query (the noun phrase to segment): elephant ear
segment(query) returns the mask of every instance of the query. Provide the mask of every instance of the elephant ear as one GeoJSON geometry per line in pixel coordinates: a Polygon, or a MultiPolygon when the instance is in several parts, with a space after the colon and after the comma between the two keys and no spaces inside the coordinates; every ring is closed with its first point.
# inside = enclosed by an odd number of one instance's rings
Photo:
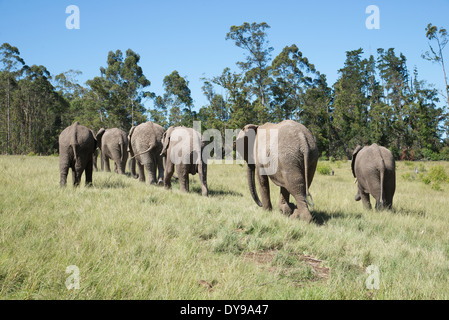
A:
{"type": "Polygon", "coordinates": [[[169,146],[171,135],[174,129],[174,127],[169,127],[166,132],[165,131],[162,137],[163,148],[160,154],[162,156],[166,156],[167,150],[169,146]]]}
{"type": "Polygon", "coordinates": [[[97,147],[101,149],[101,145],[102,137],[103,136],[105,132],[105,128],[101,128],[96,135],[97,136],[93,135],[96,137],[97,145],[97,147]]]}
{"type": "Polygon", "coordinates": [[[244,126],[238,135],[236,139],[236,150],[242,155],[244,159],[247,163],[254,164],[254,160],[253,149],[258,128],[258,125],[250,124],[244,126]]]}
{"type": "Polygon", "coordinates": [[[354,178],[356,178],[355,171],[354,172],[355,162],[357,155],[363,147],[359,145],[358,145],[353,152],[351,164],[351,167],[354,178]]]}

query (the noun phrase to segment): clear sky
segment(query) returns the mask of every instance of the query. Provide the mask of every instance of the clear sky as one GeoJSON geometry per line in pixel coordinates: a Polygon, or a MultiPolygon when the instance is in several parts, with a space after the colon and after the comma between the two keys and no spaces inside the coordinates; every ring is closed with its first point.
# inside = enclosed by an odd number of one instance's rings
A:
{"type": "MultiPolygon", "coordinates": [[[[287,45],[296,44],[303,53],[320,72],[326,74],[330,87],[338,78],[338,71],[344,64],[346,51],[363,48],[366,55],[376,54],[377,48],[395,48],[398,55],[401,51],[407,58],[410,71],[416,66],[421,77],[441,90],[444,88],[441,67],[421,59],[421,54],[428,49],[425,28],[429,22],[439,27],[449,28],[449,0],[410,1],[400,0],[361,0],[321,1],[285,0],[268,1],[264,0],[235,0],[229,1],[197,0],[183,1],[175,0],[165,1],[39,0],[0,0],[0,43],[7,42],[19,48],[22,57],[28,65],[43,65],[54,75],[72,69],[84,72],[78,79],[82,83],[100,74],[99,67],[105,67],[108,51],[120,49],[123,53],[129,48],[141,55],[140,65],[151,84],[149,90],[159,94],[163,94],[162,81],[165,76],[176,70],[188,80],[196,110],[207,102],[201,91],[202,82],[199,78],[219,76],[225,67],[237,70],[236,62],[244,60],[244,52],[225,37],[231,25],[240,25],[244,22],[264,22],[269,23],[268,38],[273,49],[273,58],[287,45]],[[365,11],[368,5],[376,5],[380,11],[380,29],[366,29],[365,22],[369,15],[365,11]],[[77,5],[80,11],[80,29],[66,29],[66,20],[69,15],[65,12],[68,5],[77,5]]],[[[449,66],[449,46],[444,54],[449,66]]]]}

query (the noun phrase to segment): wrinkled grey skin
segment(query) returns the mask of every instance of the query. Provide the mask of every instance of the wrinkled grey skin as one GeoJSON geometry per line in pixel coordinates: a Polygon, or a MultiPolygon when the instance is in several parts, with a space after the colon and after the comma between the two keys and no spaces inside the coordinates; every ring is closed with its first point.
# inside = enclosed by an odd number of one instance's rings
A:
{"type": "Polygon", "coordinates": [[[116,128],[107,129],[101,128],[97,134],[98,144],[101,150],[101,169],[106,171],[111,172],[109,160],[112,159],[115,164],[115,172],[121,174],[125,174],[126,163],[128,158],[128,138],[127,133],[120,129],[116,128]]]}
{"type": "MultiPolygon", "coordinates": [[[[247,163],[247,176],[250,192],[255,202],[266,210],[272,210],[272,205],[270,199],[269,177],[273,183],[280,187],[280,198],[279,207],[282,212],[292,218],[297,218],[309,222],[313,219],[309,209],[306,200],[309,195],[309,188],[312,182],[316,168],[318,159],[318,152],[315,140],[309,130],[303,125],[291,120],[286,120],[277,124],[267,123],[261,126],[253,125],[247,125],[242,129],[237,138],[237,146],[242,145],[245,140],[245,146],[242,155],[247,163]],[[278,164],[277,171],[273,174],[265,175],[261,174],[263,166],[258,159],[258,153],[266,148],[271,157],[277,157],[278,164]],[[278,129],[278,152],[276,155],[276,150],[270,150],[270,145],[265,142],[270,140],[270,133],[269,129],[278,129]],[[259,141],[258,136],[262,129],[267,129],[266,141],[259,141]],[[262,201],[259,200],[255,185],[255,176],[257,176],[258,184],[261,195],[262,201]],[[296,207],[288,201],[291,194],[295,198],[296,202],[296,207]],[[260,142],[262,146],[257,145],[260,142]]],[[[238,147],[238,151],[243,150],[238,147]]]]}
{"type": "Polygon", "coordinates": [[[164,133],[162,141],[164,146],[160,156],[164,156],[165,166],[165,176],[164,185],[166,189],[171,189],[171,179],[176,169],[180,185],[181,192],[189,192],[189,174],[195,175],[198,172],[203,196],[208,196],[207,177],[207,163],[203,161],[201,154],[205,146],[200,133],[190,128],[180,126],[178,127],[171,127],[164,133]],[[186,152],[180,152],[180,150],[186,150],[186,152]]]}
{"type": "Polygon", "coordinates": [[[64,129],[59,136],[59,154],[60,176],[60,187],[66,186],[69,167],[72,171],[73,183],[77,187],[80,183],[82,174],[85,170],[85,182],[88,187],[92,184],[93,158],[93,154],[97,146],[97,141],[94,132],[90,129],[75,122],[74,124],[64,129]]]}
{"type": "Polygon", "coordinates": [[[152,122],[147,122],[137,126],[133,126],[130,131],[128,137],[128,151],[130,155],[131,172],[133,177],[139,178],[139,181],[145,182],[145,169],[148,174],[148,184],[158,184],[162,185],[164,180],[164,171],[162,158],[160,155],[162,148],[162,136],[164,133],[163,127],[152,122]],[[136,162],[138,167],[139,173],[137,177],[135,169],[136,162]]]}
{"type": "Polygon", "coordinates": [[[357,201],[361,200],[365,208],[371,209],[371,205],[369,196],[370,194],[376,199],[376,209],[392,209],[393,199],[395,191],[395,161],[391,151],[384,147],[373,144],[365,147],[357,146],[353,153],[351,164],[353,175],[357,180],[358,184],[358,191],[355,200],[357,201]]]}

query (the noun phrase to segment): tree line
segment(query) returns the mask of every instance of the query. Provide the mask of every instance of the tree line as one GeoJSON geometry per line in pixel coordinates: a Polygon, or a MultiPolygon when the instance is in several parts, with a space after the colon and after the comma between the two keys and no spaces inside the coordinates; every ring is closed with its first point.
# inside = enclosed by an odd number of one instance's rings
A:
{"type": "Polygon", "coordinates": [[[291,119],[304,124],[315,135],[322,158],[349,158],[356,145],[377,143],[391,149],[396,159],[417,159],[449,160],[449,90],[443,56],[443,50],[448,41],[447,30],[429,24],[425,30],[430,50],[423,54],[423,58],[440,65],[443,71],[446,91],[440,92],[418,76],[418,69],[408,70],[406,56],[392,48],[379,48],[376,55],[365,56],[362,48],[346,52],[346,58],[335,83],[329,86],[326,78],[295,44],[288,45],[274,58],[268,39],[268,23],[245,23],[239,26],[232,26],[224,38],[243,50],[244,59],[236,62],[236,71],[228,67],[219,75],[202,79],[202,88],[207,104],[195,109],[188,81],[175,70],[163,79],[163,92],[159,94],[149,91],[151,83],[139,65],[140,55],[129,48],[124,54],[121,50],[109,51],[105,67],[100,67],[100,74],[82,85],[76,80],[81,71],[71,70],[54,76],[42,65],[28,66],[20,56],[19,49],[5,42],[0,48],[0,154],[52,154],[57,152],[59,132],[76,121],[95,130],[117,127],[127,131],[134,125],[151,120],[165,127],[183,125],[191,127],[193,121],[201,121],[203,129],[217,129],[221,131],[240,128],[249,123],[260,124],[291,119]],[[147,111],[143,102],[149,99],[153,105],[147,111]]]}

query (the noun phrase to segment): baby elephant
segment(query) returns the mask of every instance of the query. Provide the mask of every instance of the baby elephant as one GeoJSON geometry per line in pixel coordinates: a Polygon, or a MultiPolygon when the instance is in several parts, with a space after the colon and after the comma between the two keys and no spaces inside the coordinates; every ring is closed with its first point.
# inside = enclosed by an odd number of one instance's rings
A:
{"type": "Polygon", "coordinates": [[[357,146],[353,153],[351,166],[353,175],[358,183],[358,191],[355,200],[357,201],[361,200],[365,208],[371,209],[371,205],[369,197],[370,193],[376,200],[376,209],[392,209],[393,198],[395,191],[395,161],[391,152],[384,147],[373,144],[365,147],[357,146]]]}

